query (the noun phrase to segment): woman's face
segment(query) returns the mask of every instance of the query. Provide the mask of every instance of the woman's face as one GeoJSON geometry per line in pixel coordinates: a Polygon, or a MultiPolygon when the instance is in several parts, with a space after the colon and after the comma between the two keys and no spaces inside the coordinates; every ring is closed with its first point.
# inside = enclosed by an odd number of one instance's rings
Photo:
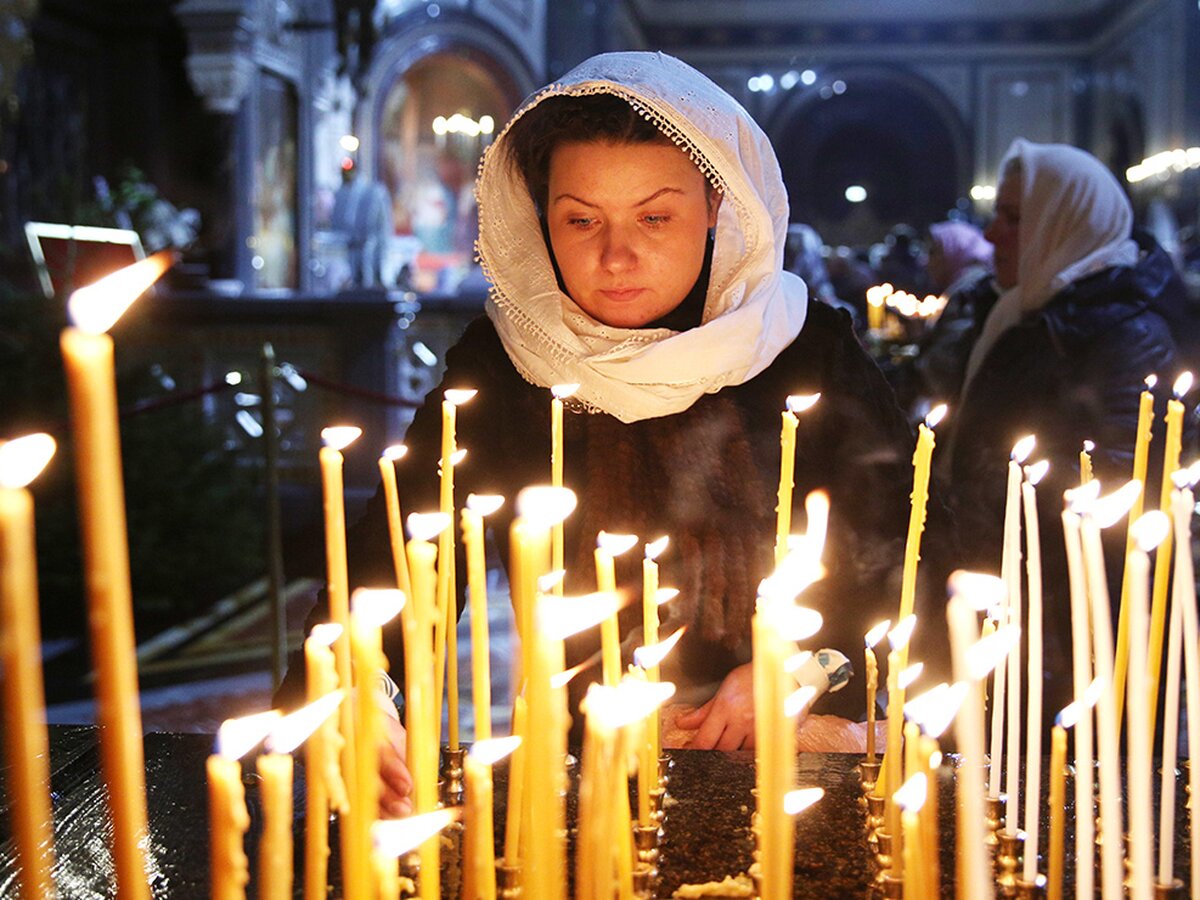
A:
{"type": "Polygon", "coordinates": [[[668,313],[681,303],[699,277],[705,255],[707,230],[715,224],[720,197],[714,196],[710,204],[708,181],[685,153],[673,144],[585,142],[560,144],[551,154],[546,215],[551,243],[568,295],[597,321],[615,327],[638,328],[668,313]]]}
{"type": "Polygon", "coordinates": [[[994,271],[997,284],[1006,290],[1015,286],[1018,282],[1019,244],[1019,229],[1021,212],[1022,176],[1015,172],[1004,176],[998,186],[993,219],[984,233],[985,238],[995,246],[994,271]]]}

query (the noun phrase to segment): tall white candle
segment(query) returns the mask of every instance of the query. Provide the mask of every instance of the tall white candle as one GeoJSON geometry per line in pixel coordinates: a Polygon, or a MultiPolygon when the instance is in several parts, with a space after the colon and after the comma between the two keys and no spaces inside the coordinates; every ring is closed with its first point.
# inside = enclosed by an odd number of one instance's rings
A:
{"type": "MultiPolygon", "coordinates": [[[[1093,811],[1094,807],[1093,736],[1094,710],[1081,711],[1075,726],[1075,888],[1080,897],[1094,896],[1095,821],[1093,811]]],[[[1070,588],[1072,636],[1073,686],[1075,697],[1081,697],[1091,679],[1091,640],[1086,579],[1082,557],[1079,516],[1067,508],[1062,515],[1070,588]]]]}
{"type": "Polygon", "coordinates": [[[1050,463],[1043,461],[1026,468],[1026,482],[1021,486],[1026,527],[1027,573],[1029,606],[1027,634],[1028,662],[1027,712],[1028,720],[1025,767],[1026,792],[1024,814],[1025,845],[1023,875],[1025,881],[1031,882],[1036,879],[1038,867],[1039,825],[1041,770],[1043,640],[1042,585],[1040,538],[1036,493],[1036,486],[1048,469],[1050,463]]]}
{"type": "MultiPolygon", "coordinates": [[[[1170,885],[1174,879],[1174,839],[1175,799],[1177,784],[1176,766],[1178,746],[1179,692],[1182,669],[1181,665],[1183,632],[1182,605],[1195,602],[1194,587],[1189,591],[1184,579],[1192,575],[1185,570],[1183,557],[1190,556],[1190,543],[1182,540],[1185,536],[1190,539],[1188,531],[1190,510],[1183,510],[1184,518],[1180,521],[1178,506],[1180,491],[1175,489],[1171,496],[1171,510],[1175,526],[1173,532],[1176,543],[1174,558],[1174,574],[1167,641],[1166,687],[1160,792],[1160,814],[1158,838],[1158,885],[1170,885]]],[[[1182,475],[1186,478],[1186,473],[1176,473],[1176,477],[1182,475]]]]}
{"type": "MultiPolygon", "coordinates": [[[[1188,748],[1200,747],[1200,628],[1198,624],[1194,589],[1188,589],[1195,583],[1191,553],[1180,553],[1177,564],[1184,577],[1177,577],[1184,587],[1180,589],[1189,601],[1180,603],[1182,618],[1187,707],[1188,748]]],[[[1191,538],[1190,521],[1196,503],[1191,488],[1183,488],[1173,500],[1173,508],[1177,538],[1189,547],[1191,538]]],[[[1191,872],[1200,872],[1200,824],[1199,803],[1193,802],[1189,804],[1191,872]]],[[[1189,786],[1191,798],[1200,797],[1200,765],[1189,765],[1189,786]]],[[[1192,900],[1200,900],[1200,878],[1192,876],[1190,889],[1192,900]]]]}

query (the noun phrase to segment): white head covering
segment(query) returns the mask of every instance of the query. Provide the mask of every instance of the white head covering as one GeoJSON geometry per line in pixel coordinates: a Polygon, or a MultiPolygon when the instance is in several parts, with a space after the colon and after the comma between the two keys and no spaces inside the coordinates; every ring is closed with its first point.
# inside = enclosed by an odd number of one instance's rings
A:
{"type": "Polygon", "coordinates": [[[703,394],[746,381],[766,368],[800,332],[807,310],[807,290],[802,280],[781,270],[789,209],[777,159],[765,134],[731,96],[684,62],[662,53],[626,52],[594,56],[526,101],[512,121],[550,96],[606,93],[621,97],[683,149],[724,197],[718,214],[712,267],[701,325],[688,330],[612,328],[592,318],[559,288],[530,192],[504,147],[511,121],[483,157],[477,189],[480,212],[479,255],[492,286],[486,309],[516,369],[533,384],[579,383],[575,398],[588,408],[631,422],[685,411],[703,394]]]}
{"type": "Polygon", "coordinates": [[[1001,179],[1011,160],[1019,160],[1022,180],[1017,284],[1000,295],[969,358],[966,383],[970,383],[983,359],[1000,336],[1028,314],[1041,309],[1066,286],[1107,267],[1135,265],[1138,257],[1137,246],[1130,236],[1133,222],[1133,209],[1115,177],[1093,155],[1069,145],[1032,143],[1018,137],[1010,147],[1000,167],[1001,179]]]}

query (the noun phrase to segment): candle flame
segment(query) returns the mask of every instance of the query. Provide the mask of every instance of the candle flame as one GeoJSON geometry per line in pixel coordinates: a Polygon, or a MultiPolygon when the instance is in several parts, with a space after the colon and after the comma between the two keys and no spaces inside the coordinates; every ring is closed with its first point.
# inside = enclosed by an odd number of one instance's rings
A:
{"type": "Polygon", "coordinates": [[[1096,677],[1085,690],[1083,698],[1083,704],[1085,708],[1090,709],[1096,706],[1100,698],[1101,693],[1107,683],[1107,679],[1096,677]]]}
{"type": "Polygon", "coordinates": [[[601,658],[601,654],[598,652],[587,660],[569,669],[557,673],[551,677],[550,683],[552,688],[557,690],[566,686],[578,674],[596,664],[601,658]]]}
{"type": "Polygon", "coordinates": [[[1191,389],[1193,385],[1193,373],[1189,371],[1185,371],[1178,376],[1173,386],[1173,395],[1176,400],[1181,400],[1191,389]]]}
{"type": "Polygon", "coordinates": [[[874,648],[884,636],[891,627],[891,620],[887,619],[878,623],[867,632],[865,636],[865,644],[867,648],[874,648]]]}
{"type": "Polygon", "coordinates": [[[656,606],[661,606],[678,596],[680,592],[677,588],[659,588],[656,592],[654,600],[656,606]]]}
{"type": "MultiPolygon", "coordinates": [[[[459,466],[466,457],[468,453],[467,448],[460,448],[453,453],[450,458],[450,463],[452,468],[459,466]]],[[[440,476],[444,463],[444,459],[439,457],[438,464],[438,471],[440,476]]]]}
{"type": "Polygon", "coordinates": [[[401,443],[389,446],[383,451],[382,456],[393,463],[398,461],[406,456],[408,449],[406,445],[401,443]]]}
{"type": "Polygon", "coordinates": [[[942,752],[939,749],[930,754],[928,761],[929,771],[935,771],[940,768],[943,758],[942,752]]]}
{"type": "Polygon", "coordinates": [[[1020,635],[1020,626],[1011,624],[1000,627],[992,634],[977,641],[967,652],[967,666],[972,680],[981,680],[991,673],[1018,643],[1020,635]]]}
{"type": "Polygon", "coordinates": [[[907,645],[910,639],[916,624],[916,616],[910,614],[893,628],[888,633],[889,644],[892,650],[898,650],[907,645]]]}
{"type": "Polygon", "coordinates": [[[226,720],[219,727],[216,742],[216,753],[229,759],[239,759],[260,743],[272,729],[275,723],[282,715],[278,709],[226,720]]]}
{"type": "Polygon", "coordinates": [[[1032,433],[1019,440],[1014,446],[1011,452],[1011,459],[1022,465],[1032,452],[1036,444],[1036,437],[1032,433]]]}
{"type": "Polygon", "coordinates": [[[268,753],[288,754],[292,752],[319,728],[338,707],[345,697],[345,691],[338,688],[315,701],[277,720],[272,727],[266,739],[265,747],[268,753]]]}
{"type": "Polygon", "coordinates": [[[783,800],[785,814],[796,815],[814,804],[824,796],[824,788],[805,788],[793,790],[786,793],[783,800]]]}
{"type": "Polygon", "coordinates": [[[645,718],[657,709],[676,692],[673,682],[648,682],[637,679],[626,677],[614,688],[594,683],[590,686],[584,702],[587,717],[609,728],[616,729],[645,718]]]}
{"type": "Polygon", "coordinates": [[[634,652],[633,657],[635,665],[644,670],[649,669],[660,664],[661,662],[676,645],[688,627],[683,625],[667,638],[656,643],[639,647],[634,652]]]}
{"type": "Polygon", "coordinates": [[[381,627],[394,618],[405,605],[406,595],[398,589],[377,589],[359,588],[354,591],[351,597],[351,612],[355,620],[369,627],[381,627]]]}
{"type": "Polygon", "coordinates": [[[1160,545],[1168,537],[1170,530],[1170,519],[1168,515],[1160,510],[1153,510],[1143,514],[1133,524],[1131,528],[1132,535],[1140,550],[1145,553],[1149,553],[1160,545]]]}
{"type": "Polygon", "coordinates": [[[407,518],[407,523],[410,539],[421,541],[431,541],[452,524],[450,514],[440,513],[412,513],[407,518]]]}
{"type": "Polygon", "coordinates": [[[915,682],[922,672],[924,667],[924,662],[917,662],[901,671],[898,676],[898,685],[901,690],[905,690],[915,682]]]}
{"type": "Polygon", "coordinates": [[[1025,478],[1031,485],[1037,486],[1047,473],[1050,467],[1049,460],[1044,459],[1024,468],[1025,478]]]}
{"type": "Polygon", "coordinates": [[[1068,510],[1077,515],[1083,515],[1090,514],[1098,498],[1101,487],[1099,480],[1094,479],[1082,486],[1064,492],[1064,497],[1068,510]]]}
{"type": "Polygon", "coordinates": [[[821,392],[808,395],[789,395],[786,399],[786,406],[789,412],[795,415],[806,411],[812,408],[821,399],[821,392]]]}
{"type": "Polygon", "coordinates": [[[963,597],[971,607],[977,611],[985,611],[1002,604],[1006,598],[1007,591],[1003,580],[993,575],[963,570],[955,570],[948,579],[949,590],[952,595],[963,597]]]}
{"type": "Polygon", "coordinates": [[[96,335],[106,333],[133,303],[139,297],[170,268],[174,261],[174,252],[162,251],[118,270],[72,293],[67,303],[68,315],[73,325],[83,331],[96,335]]]}
{"type": "Polygon", "coordinates": [[[549,528],[565,519],[575,509],[577,501],[575,493],[569,489],[546,486],[533,486],[522,489],[518,494],[516,508],[518,516],[529,521],[536,527],[549,528]]]}
{"type": "Polygon", "coordinates": [[[545,594],[554,592],[557,587],[564,582],[566,571],[565,569],[558,569],[547,573],[536,580],[536,585],[538,592],[545,594]]]}
{"type": "Polygon", "coordinates": [[[505,499],[502,495],[482,495],[470,493],[466,500],[466,508],[483,517],[493,514],[503,506],[505,499]]]}
{"type": "Polygon", "coordinates": [[[812,651],[804,650],[791,655],[784,661],[784,671],[792,675],[812,659],[813,655],[812,651]]]}
{"type": "Polygon", "coordinates": [[[510,755],[518,747],[522,740],[520,736],[508,736],[476,741],[472,746],[469,752],[469,756],[484,765],[492,765],[510,755]]]}
{"type": "Polygon", "coordinates": [[[816,686],[806,685],[799,688],[787,697],[784,702],[784,715],[789,718],[797,717],[816,697],[817,693],[816,686]]]}
{"type": "Polygon", "coordinates": [[[1144,382],[1148,390],[1152,390],[1156,386],[1158,378],[1156,374],[1148,374],[1144,380],[1144,382]]]}
{"type": "Polygon", "coordinates": [[[822,555],[827,533],[830,504],[828,493],[823,490],[813,490],[806,496],[805,505],[807,523],[802,548],[811,554],[813,560],[819,564],[822,555]]]}
{"type": "Polygon", "coordinates": [[[904,714],[919,726],[929,737],[938,738],[949,726],[966,696],[968,687],[967,682],[956,682],[953,686],[943,682],[905,703],[904,714]]]}
{"type": "Polygon", "coordinates": [[[940,404],[931,409],[925,418],[925,426],[931,429],[935,428],[944,418],[948,410],[947,404],[940,404]]]}
{"type": "Polygon", "coordinates": [[[619,605],[615,595],[607,592],[597,592],[578,597],[541,596],[537,605],[538,624],[542,633],[553,640],[561,640],[599,624],[617,612],[619,605]]]}
{"type": "Polygon", "coordinates": [[[1185,468],[1177,469],[1172,475],[1172,481],[1176,489],[1181,491],[1193,487],[1200,478],[1200,460],[1198,460],[1185,468]]]}
{"type": "Polygon", "coordinates": [[[1072,701],[1057,714],[1055,724],[1064,729],[1069,729],[1077,723],[1081,716],[1081,707],[1078,701],[1072,701]]]}
{"type": "Polygon", "coordinates": [[[823,624],[823,616],[814,609],[783,603],[771,603],[763,610],[768,621],[778,632],[781,637],[787,640],[800,641],[810,638],[820,630],[823,624]]]}
{"type": "Polygon", "coordinates": [[[398,857],[419,846],[458,819],[462,811],[462,807],[448,807],[431,812],[399,819],[377,820],[371,824],[371,837],[376,851],[386,857],[398,857]]]}
{"type": "Polygon", "coordinates": [[[309,634],[309,640],[311,640],[316,644],[329,647],[342,635],[343,628],[340,624],[330,622],[314,625],[309,634]]]}
{"type": "Polygon", "coordinates": [[[814,558],[809,545],[803,545],[797,549],[789,552],[771,575],[761,581],[758,588],[758,597],[767,603],[784,603],[792,601],[809,586],[824,576],[825,570],[821,563],[814,558]]]}
{"type": "Polygon", "coordinates": [[[614,557],[622,555],[634,546],[638,541],[638,536],[629,534],[615,534],[601,530],[598,534],[596,539],[597,547],[610,556],[614,557]]]}
{"type": "Polygon", "coordinates": [[[1095,450],[1095,445],[1093,441],[1084,439],[1083,444],[1083,450],[1087,453],[1091,453],[1095,450]]]}
{"type": "Polygon", "coordinates": [[[443,392],[443,396],[445,401],[456,407],[460,406],[466,403],[476,396],[478,390],[472,389],[448,389],[443,392]]]}
{"type": "Polygon", "coordinates": [[[919,811],[924,805],[927,795],[927,774],[919,772],[909,778],[893,795],[893,799],[907,812],[914,813],[919,811]]]}
{"type": "Polygon", "coordinates": [[[649,560],[655,560],[664,552],[669,543],[669,536],[665,535],[647,544],[646,543],[644,552],[645,558],[649,560]]]}
{"type": "Polygon", "coordinates": [[[322,429],[321,434],[322,441],[325,446],[338,451],[342,451],[357,439],[362,433],[362,429],[356,426],[333,426],[322,429]]]}
{"type": "Polygon", "coordinates": [[[571,383],[567,384],[562,384],[551,386],[552,395],[557,399],[561,401],[573,396],[580,386],[578,383],[571,383]]]}
{"type": "Polygon", "coordinates": [[[1142,484],[1139,480],[1131,480],[1111,494],[1100,498],[1096,501],[1091,511],[1093,517],[1100,528],[1106,528],[1116,523],[1129,512],[1133,505],[1141,494],[1142,484]]]}
{"type": "Polygon", "coordinates": [[[47,433],[34,433],[0,443],[0,488],[15,489],[23,488],[33,481],[49,462],[56,450],[56,441],[47,433]]]}

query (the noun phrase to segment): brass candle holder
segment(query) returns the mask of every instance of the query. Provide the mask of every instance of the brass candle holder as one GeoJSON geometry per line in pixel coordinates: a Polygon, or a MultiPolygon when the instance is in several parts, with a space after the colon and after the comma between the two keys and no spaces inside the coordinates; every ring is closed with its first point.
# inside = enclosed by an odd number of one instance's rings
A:
{"type": "Polygon", "coordinates": [[[1046,896],[1047,886],[1047,882],[1044,875],[1038,874],[1034,881],[1027,881],[1023,879],[1017,879],[1015,888],[1017,900],[1039,900],[1046,896]]]}
{"type": "Polygon", "coordinates": [[[666,794],[666,789],[660,786],[652,789],[648,792],[649,796],[649,801],[652,819],[657,823],[657,826],[661,826],[665,819],[666,814],[664,806],[664,802],[666,794]]]}
{"type": "Polygon", "coordinates": [[[995,853],[998,845],[998,837],[1001,827],[1006,796],[1002,793],[995,797],[989,796],[985,798],[985,812],[987,831],[986,842],[993,853],[995,853]]]}
{"type": "MultiPolygon", "coordinates": [[[[865,825],[868,843],[873,846],[877,845],[878,833],[883,826],[885,818],[886,798],[868,794],[866,798],[867,808],[867,814],[865,820],[865,825]]],[[[876,853],[879,853],[876,846],[876,853]]]]}
{"type": "Polygon", "coordinates": [[[895,844],[893,837],[881,827],[876,833],[877,846],[875,857],[879,870],[876,876],[876,883],[882,887],[889,876],[895,861],[895,852],[899,849],[895,844]]]}
{"type": "Polygon", "coordinates": [[[859,766],[861,778],[862,790],[864,795],[869,794],[873,791],[877,783],[882,764],[880,760],[872,762],[864,760],[859,766]]]}
{"type": "Polygon", "coordinates": [[[632,882],[633,896],[639,900],[654,900],[657,881],[657,868],[644,863],[636,863],[632,873],[632,882]]]}
{"type": "Polygon", "coordinates": [[[413,851],[402,855],[399,859],[399,873],[401,880],[401,897],[407,897],[415,896],[417,890],[420,871],[420,856],[419,851],[413,851]]]}
{"type": "Polygon", "coordinates": [[[656,869],[659,855],[659,844],[662,830],[655,824],[648,826],[634,825],[634,840],[636,855],[638,862],[646,864],[656,869]]]}
{"type": "Polygon", "coordinates": [[[998,831],[998,843],[996,859],[996,881],[1002,897],[1017,897],[1018,874],[1022,862],[1025,833],[1018,831],[998,831]]]}
{"type": "Polygon", "coordinates": [[[670,771],[674,765],[674,760],[670,756],[664,755],[660,755],[658,759],[658,781],[659,785],[665,787],[670,779],[670,771]]]}
{"type": "Polygon", "coordinates": [[[511,865],[502,859],[496,861],[497,885],[497,897],[501,900],[518,900],[521,896],[520,874],[521,870],[520,865],[511,865]]]}
{"type": "Polygon", "coordinates": [[[1181,879],[1175,879],[1170,883],[1156,883],[1154,888],[1156,900],[1181,900],[1185,895],[1184,889],[1185,885],[1181,879]]]}
{"type": "Polygon", "coordinates": [[[466,751],[466,747],[461,747],[456,750],[448,748],[442,748],[441,765],[439,772],[439,801],[446,807],[462,805],[464,792],[464,762],[466,751]]]}
{"type": "Polygon", "coordinates": [[[880,881],[883,897],[889,900],[900,900],[904,897],[903,878],[885,872],[880,881]]]}

